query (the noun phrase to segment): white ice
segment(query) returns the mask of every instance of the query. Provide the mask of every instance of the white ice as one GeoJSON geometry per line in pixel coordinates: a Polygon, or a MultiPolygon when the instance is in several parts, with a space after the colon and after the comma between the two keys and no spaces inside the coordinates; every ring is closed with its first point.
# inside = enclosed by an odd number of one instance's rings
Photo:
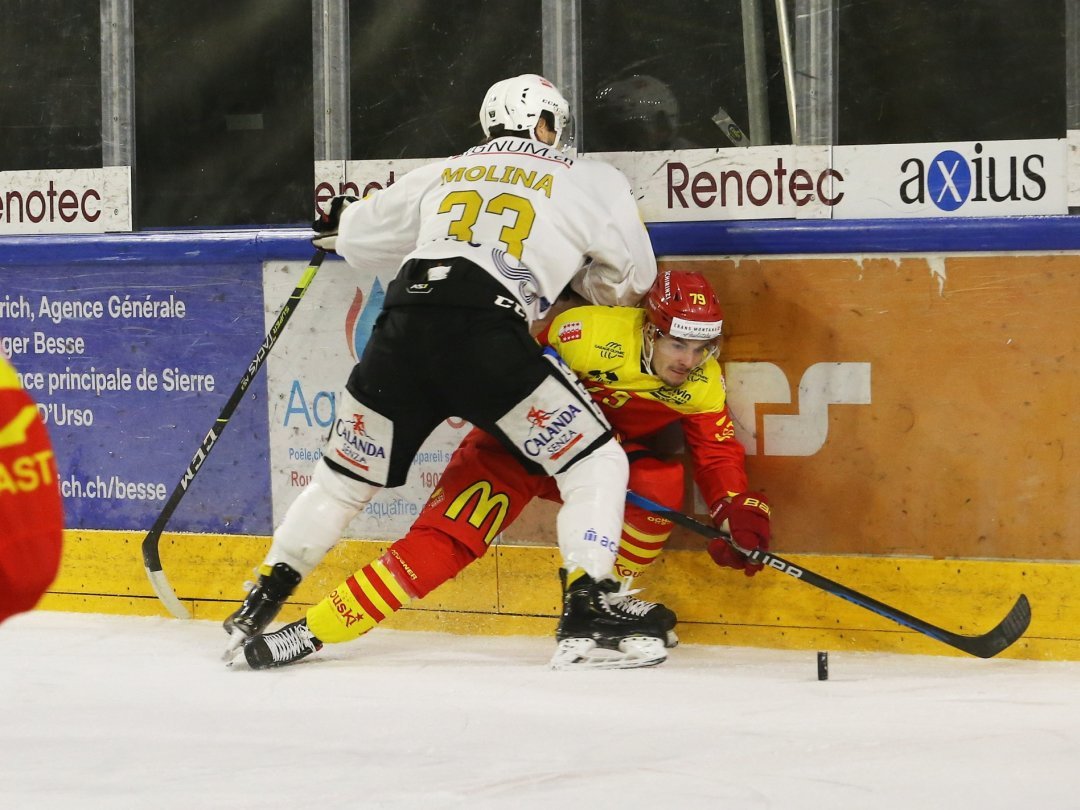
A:
{"type": "Polygon", "coordinates": [[[624,671],[554,672],[546,667],[554,641],[535,637],[469,637],[378,629],[350,645],[337,645],[293,667],[261,672],[227,670],[218,659],[225,634],[213,622],[36,612],[0,625],[0,808],[50,809],[383,808],[418,810],[501,808],[663,809],[672,808],[950,808],[1080,808],[1080,664],[830,652],[831,679],[818,682],[814,653],[683,645],[659,668],[624,671]]]}

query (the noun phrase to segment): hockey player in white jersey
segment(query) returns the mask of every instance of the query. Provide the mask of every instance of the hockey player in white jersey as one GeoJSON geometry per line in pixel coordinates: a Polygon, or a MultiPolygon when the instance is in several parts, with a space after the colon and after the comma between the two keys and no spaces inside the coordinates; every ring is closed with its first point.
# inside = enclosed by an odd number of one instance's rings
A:
{"type": "MultiPolygon", "coordinates": [[[[364,353],[336,401],[336,420],[310,483],[287,511],[247,599],[224,623],[230,635],[226,658],[265,629],[297,585],[322,559],[379,488],[403,485],[416,452],[433,429],[449,416],[461,417],[496,437],[531,470],[555,477],[563,503],[557,518],[558,545],[575,589],[565,599],[623,652],[640,666],[662,661],[666,628],[654,627],[633,610],[612,574],[623,518],[629,464],[608,423],[575,378],[533,340],[528,331],[568,285],[594,304],[633,305],[648,291],[656,275],[655,257],[626,178],[611,165],[577,158],[560,150],[570,125],[568,103],[548,80],[528,73],[495,83],[484,97],[479,116],[487,140],[463,154],[413,170],[396,183],[364,199],[335,197],[326,220],[315,222],[315,245],[338,254],[354,267],[399,268],[364,353]]],[[[314,645],[306,626],[299,622],[281,654],[298,653],[314,645]]]]}

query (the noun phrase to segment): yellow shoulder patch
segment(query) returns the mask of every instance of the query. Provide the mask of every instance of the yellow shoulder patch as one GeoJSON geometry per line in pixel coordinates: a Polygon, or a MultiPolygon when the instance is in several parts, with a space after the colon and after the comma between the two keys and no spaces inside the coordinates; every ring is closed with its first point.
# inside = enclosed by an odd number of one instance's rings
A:
{"type": "Polygon", "coordinates": [[[13,389],[21,388],[16,371],[4,357],[0,354],[0,389],[13,389]]]}

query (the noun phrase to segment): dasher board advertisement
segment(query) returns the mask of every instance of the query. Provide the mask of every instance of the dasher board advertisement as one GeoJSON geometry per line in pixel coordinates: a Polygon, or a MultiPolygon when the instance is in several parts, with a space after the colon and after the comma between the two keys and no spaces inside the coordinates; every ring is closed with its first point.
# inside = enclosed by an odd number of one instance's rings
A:
{"type": "MultiPolygon", "coordinates": [[[[627,176],[645,222],[689,222],[778,219],[847,219],[925,217],[983,217],[1021,215],[1058,215],[1068,213],[1070,190],[1069,160],[1076,161],[1076,137],[1071,151],[1067,139],[1051,139],[842,146],[777,146],[637,152],[589,153],[574,159],[598,159],[618,167],[627,176]]],[[[384,160],[376,161],[323,161],[315,164],[316,204],[324,208],[333,194],[348,193],[360,196],[388,185],[425,160],[384,160]]],[[[1074,199],[1080,182],[1072,180],[1074,199]]]]}
{"type": "Polygon", "coordinates": [[[844,196],[844,178],[829,165],[829,146],[775,146],[620,153],[590,153],[586,157],[605,161],[619,168],[629,179],[644,220],[648,222],[681,222],[726,220],[830,218],[832,209],[844,196]]]}
{"type": "MultiPolygon", "coordinates": [[[[24,388],[35,400],[55,449],[67,529],[145,529],[152,525],[262,339],[262,321],[249,315],[261,299],[260,280],[247,264],[205,266],[164,264],[141,264],[135,272],[127,265],[64,265],[35,267],[33,273],[6,272],[0,299],[0,351],[9,356],[24,388]]],[[[258,534],[270,531],[263,377],[257,377],[169,525],[171,530],[258,534]]]]}
{"type": "Polygon", "coordinates": [[[844,179],[844,195],[833,208],[834,219],[922,217],[985,217],[1011,215],[1057,215],[1067,213],[1067,147],[1065,139],[986,141],[943,143],[850,146],[833,146],[833,167],[844,179]]]}
{"type": "Polygon", "coordinates": [[[131,230],[131,167],[108,167],[92,169],[55,169],[0,172],[0,235],[123,232],[131,230]]]}
{"type": "MultiPolygon", "coordinates": [[[[336,416],[336,403],[354,365],[364,350],[393,274],[382,277],[329,258],[267,360],[269,399],[269,431],[274,523],[280,524],[287,508],[310,480],[336,416]]],[[[406,485],[379,493],[347,529],[346,536],[378,540],[400,538],[419,514],[436,485],[454,449],[470,427],[467,422],[453,419],[445,421],[429,438],[415,458],[406,485]]],[[[279,305],[293,291],[305,267],[302,263],[266,264],[264,274],[267,330],[276,318],[279,305]]],[[[418,399],[424,397],[423,380],[416,380],[418,399]]],[[[400,374],[408,375],[411,370],[403,367],[400,374]]]]}
{"type": "MultiPolygon", "coordinates": [[[[649,222],[795,218],[828,218],[830,208],[842,193],[842,183],[828,165],[829,147],[774,146],[757,148],[701,149],[675,151],[572,155],[571,160],[588,159],[609,162],[626,175],[644,220],[649,222]]],[[[316,208],[325,212],[330,199],[337,194],[361,196],[392,184],[408,171],[433,160],[401,160],[319,161],[315,164],[316,208]]]]}

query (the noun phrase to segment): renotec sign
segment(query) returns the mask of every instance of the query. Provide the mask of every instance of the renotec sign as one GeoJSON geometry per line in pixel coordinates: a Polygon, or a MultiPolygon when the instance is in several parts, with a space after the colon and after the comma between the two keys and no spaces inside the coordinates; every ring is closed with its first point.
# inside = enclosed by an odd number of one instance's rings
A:
{"type": "MultiPolygon", "coordinates": [[[[628,177],[646,222],[772,219],[844,219],[1067,214],[1068,168],[1066,139],[847,146],[778,146],[623,153],[593,153],[582,156],[612,163],[628,177]]],[[[391,184],[413,167],[431,161],[415,160],[323,161],[315,163],[316,205],[322,211],[333,194],[349,193],[361,196],[391,184]]]]}
{"type": "Polygon", "coordinates": [[[127,166],[85,169],[32,170],[0,172],[0,235],[122,232],[131,230],[131,169],[127,166]]]}
{"type": "Polygon", "coordinates": [[[684,150],[662,152],[594,153],[585,156],[614,164],[628,177],[637,197],[644,219],[649,222],[753,219],[830,218],[830,211],[844,196],[843,178],[834,173],[829,161],[829,147],[768,146],[764,147],[684,150]]]}

